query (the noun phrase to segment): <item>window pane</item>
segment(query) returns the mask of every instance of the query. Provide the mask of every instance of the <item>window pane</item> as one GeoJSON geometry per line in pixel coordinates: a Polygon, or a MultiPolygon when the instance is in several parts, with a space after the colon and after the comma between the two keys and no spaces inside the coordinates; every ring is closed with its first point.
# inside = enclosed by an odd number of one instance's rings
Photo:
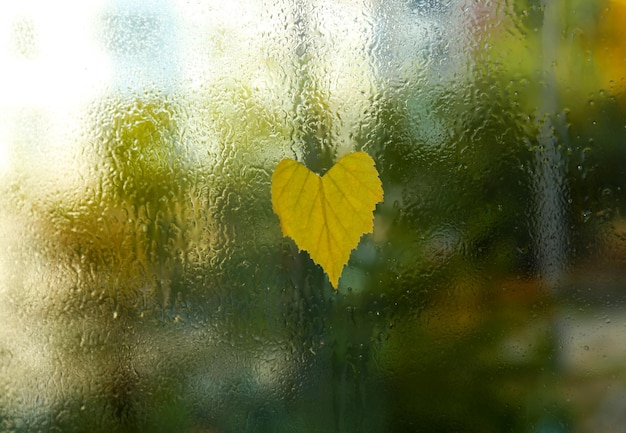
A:
{"type": "MultiPolygon", "coordinates": [[[[13,432],[589,432],[622,430],[626,405],[626,308],[626,223],[621,208],[626,196],[626,5],[622,0],[362,1],[161,0],[31,1],[0,4],[0,409],[0,430],[13,432]],[[364,233],[334,287],[325,271],[287,235],[272,205],[272,173],[283,158],[296,160],[321,177],[345,155],[358,151],[366,152],[375,163],[385,196],[373,213],[373,233],[364,233]]],[[[359,177],[346,168],[351,183],[333,185],[337,200],[323,206],[323,223],[303,211],[302,234],[322,233],[324,220],[345,229],[367,216],[342,210],[364,196],[359,177]]],[[[302,208],[326,197],[323,187],[294,201],[302,208]]]]}

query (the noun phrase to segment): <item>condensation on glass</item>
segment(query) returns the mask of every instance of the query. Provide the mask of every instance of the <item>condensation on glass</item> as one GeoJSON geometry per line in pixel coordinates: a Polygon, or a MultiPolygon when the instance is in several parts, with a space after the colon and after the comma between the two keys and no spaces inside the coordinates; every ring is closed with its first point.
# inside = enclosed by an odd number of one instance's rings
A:
{"type": "Polygon", "coordinates": [[[625,3],[618,0],[277,1],[157,0],[40,1],[4,2],[0,7],[0,426],[2,432],[576,432],[621,431],[626,410],[626,296],[626,221],[621,214],[626,192],[625,3]],[[375,212],[375,233],[363,237],[334,292],[325,274],[282,233],[270,199],[271,173],[281,158],[294,158],[321,175],[340,157],[360,149],[374,158],[386,196],[375,212]]]}

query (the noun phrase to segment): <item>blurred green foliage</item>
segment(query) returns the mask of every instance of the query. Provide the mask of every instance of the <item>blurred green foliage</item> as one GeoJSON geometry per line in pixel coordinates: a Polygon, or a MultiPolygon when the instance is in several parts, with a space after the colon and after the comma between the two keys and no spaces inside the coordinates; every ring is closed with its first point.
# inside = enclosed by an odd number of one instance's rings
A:
{"type": "Polygon", "coordinates": [[[373,155],[385,188],[385,203],[378,207],[375,235],[366,237],[354,254],[337,294],[333,292],[321,270],[280,233],[278,219],[272,214],[269,196],[270,171],[281,157],[297,152],[323,172],[334,152],[324,134],[332,127],[324,92],[312,81],[300,82],[302,113],[296,126],[264,103],[246,83],[218,85],[188,101],[189,95],[109,95],[92,108],[96,114],[85,153],[93,157],[86,186],[75,203],[50,203],[40,219],[49,225],[50,258],[77,269],[53,343],[90,384],[66,396],[64,417],[50,422],[60,431],[363,432],[499,432],[570,431],[576,410],[559,396],[558,337],[552,321],[559,294],[545,290],[538,267],[533,216],[537,192],[533,185],[544,118],[552,118],[566,194],[569,267],[583,266],[597,256],[598,233],[621,221],[626,165],[624,114],[623,70],[603,69],[607,49],[622,50],[618,45],[605,46],[617,29],[606,21],[606,2],[562,1],[559,17],[558,64],[548,71],[542,67],[544,2],[521,0],[513,3],[508,22],[486,28],[469,81],[425,89],[409,87],[372,101],[372,116],[354,136],[355,147],[373,155]],[[198,146],[184,121],[199,121],[191,109],[198,109],[209,138],[198,146]],[[541,95],[555,91],[558,111],[545,113],[541,95]],[[91,343],[79,347],[74,343],[88,333],[91,343]],[[608,86],[605,71],[617,74],[608,86]],[[293,136],[301,148],[291,150],[293,136]]]}

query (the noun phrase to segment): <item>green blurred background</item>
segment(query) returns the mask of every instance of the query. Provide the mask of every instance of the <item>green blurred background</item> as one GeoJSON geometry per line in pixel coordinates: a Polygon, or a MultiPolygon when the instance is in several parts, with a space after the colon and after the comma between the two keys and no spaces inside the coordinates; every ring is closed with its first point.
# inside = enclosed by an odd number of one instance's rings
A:
{"type": "Polygon", "coordinates": [[[110,0],[87,7],[68,0],[57,5],[1,6],[2,56],[0,126],[0,431],[18,432],[619,432],[626,426],[626,222],[620,214],[626,186],[626,2],[622,0],[380,1],[123,2],[110,0]],[[322,175],[344,153],[363,149],[375,159],[386,197],[376,210],[374,234],[363,236],[334,292],[323,271],[282,234],[270,201],[270,173],[281,158],[295,158],[322,175]]]}

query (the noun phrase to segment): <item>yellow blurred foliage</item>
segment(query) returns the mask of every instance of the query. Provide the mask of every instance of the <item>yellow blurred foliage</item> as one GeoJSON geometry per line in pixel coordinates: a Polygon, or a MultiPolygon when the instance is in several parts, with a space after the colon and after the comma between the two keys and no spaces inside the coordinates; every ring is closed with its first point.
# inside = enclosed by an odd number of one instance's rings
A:
{"type": "Polygon", "coordinates": [[[609,0],[599,19],[598,26],[598,34],[595,40],[594,57],[596,59],[603,86],[608,85],[623,86],[626,79],[626,0],[609,0]]]}

